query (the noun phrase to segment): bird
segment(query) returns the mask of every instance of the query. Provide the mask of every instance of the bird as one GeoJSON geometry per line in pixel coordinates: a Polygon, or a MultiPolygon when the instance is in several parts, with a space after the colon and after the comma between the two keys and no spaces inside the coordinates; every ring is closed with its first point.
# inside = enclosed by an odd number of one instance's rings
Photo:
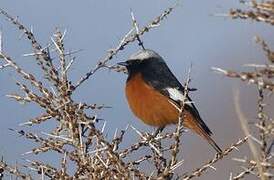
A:
{"type": "Polygon", "coordinates": [[[168,125],[178,123],[180,113],[179,112],[182,102],[186,97],[189,103],[185,103],[183,113],[182,122],[183,126],[193,131],[203,138],[216,150],[218,154],[223,153],[221,149],[213,139],[211,138],[212,132],[202,119],[197,109],[189,96],[184,96],[185,88],[177,79],[171,71],[162,57],[154,51],[149,49],[142,49],[130,56],[126,61],[117,63],[118,65],[123,66],[127,69],[128,75],[125,88],[125,92],[128,104],[134,115],[144,122],[146,124],[156,127],[163,128],[168,125]]]}

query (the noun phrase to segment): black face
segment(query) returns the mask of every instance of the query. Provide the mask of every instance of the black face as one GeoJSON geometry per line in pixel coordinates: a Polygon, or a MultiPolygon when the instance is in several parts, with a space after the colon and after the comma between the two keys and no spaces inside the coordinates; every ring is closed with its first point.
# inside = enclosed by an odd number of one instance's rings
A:
{"type": "Polygon", "coordinates": [[[128,70],[132,69],[139,68],[140,64],[141,66],[142,60],[128,60],[124,63],[126,63],[126,66],[128,70]]]}
{"type": "Polygon", "coordinates": [[[141,59],[131,59],[121,63],[118,63],[118,64],[126,67],[128,71],[128,78],[127,80],[131,79],[136,73],[141,73],[144,79],[145,80],[149,80],[154,81],[158,79],[161,79],[162,76],[165,76],[166,71],[169,71],[170,74],[169,68],[168,68],[165,62],[161,59],[153,57],[145,59],[139,60],[141,59]]]}
{"type": "Polygon", "coordinates": [[[148,72],[153,73],[157,73],[154,71],[158,71],[162,66],[161,67],[162,62],[158,61],[159,60],[152,58],[153,59],[149,58],[150,59],[138,60],[138,59],[136,60],[132,59],[125,62],[126,63],[126,67],[128,71],[129,75],[129,78],[131,78],[134,74],[139,73],[141,73],[143,75],[147,73],[148,72]]]}
{"type": "Polygon", "coordinates": [[[118,63],[118,65],[121,65],[126,67],[129,75],[130,76],[138,72],[141,72],[142,70],[142,69],[146,68],[147,65],[149,60],[143,60],[135,59],[132,59],[128,60],[124,62],[118,63]]]}

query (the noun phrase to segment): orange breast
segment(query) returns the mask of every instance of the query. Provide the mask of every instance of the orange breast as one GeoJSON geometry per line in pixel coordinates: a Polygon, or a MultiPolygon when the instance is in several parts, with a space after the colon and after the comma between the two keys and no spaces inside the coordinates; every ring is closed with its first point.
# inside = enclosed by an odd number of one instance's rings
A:
{"type": "MultiPolygon", "coordinates": [[[[178,110],[170,103],[168,98],[160,93],[156,90],[151,87],[142,80],[142,74],[137,74],[127,82],[126,89],[126,96],[130,107],[134,114],[145,123],[151,125],[160,127],[164,127],[166,125],[176,123],[178,122],[179,114],[178,110]]],[[[183,124],[185,127],[190,129],[206,139],[218,152],[222,152],[221,151],[217,144],[213,140],[208,132],[198,123],[201,119],[195,119],[195,116],[185,109],[183,116],[183,124]]]]}
{"type": "Polygon", "coordinates": [[[130,107],[134,114],[139,118],[145,123],[150,125],[162,127],[168,124],[175,123],[178,121],[178,116],[179,114],[177,110],[168,100],[169,99],[151,87],[142,80],[142,74],[137,74],[128,81],[126,87],[126,96],[130,107]]]}

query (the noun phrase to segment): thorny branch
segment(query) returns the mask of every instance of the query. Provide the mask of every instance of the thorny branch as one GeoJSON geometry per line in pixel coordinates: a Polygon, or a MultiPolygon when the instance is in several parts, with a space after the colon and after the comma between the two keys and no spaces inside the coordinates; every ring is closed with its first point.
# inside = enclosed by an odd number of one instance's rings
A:
{"type": "Polygon", "coordinates": [[[128,44],[134,42],[135,40],[139,40],[137,38],[145,34],[145,33],[150,31],[150,30],[159,26],[161,21],[163,21],[174,9],[177,5],[177,4],[173,7],[171,7],[164,11],[161,15],[157,17],[153,20],[146,26],[139,30],[139,32],[135,32],[134,34],[130,34],[132,33],[131,29],[129,32],[120,42],[117,47],[112,49],[108,50],[106,56],[100,60],[98,62],[96,66],[92,69],[84,76],[78,81],[74,87],[74,89],[78,88],[78,87],[98,70],[102,68],[107,67],[107,62],[111,60],[114,56],[118,54],[118,52],[123,50],[128,44]]]}
{"type": "MultiPolygon", "coordinates": [[[[22,130],[15,131],[23,138],[34,142],[37,146],[24,154],[36,155],[50,151],[60,155],[60,168],[35,160],[27,160],[28,164],[20,167],[14,167],[1,160],[0,165],[0,180],[3,171],[24,179],[32,179],[32,176],[26,173],[30,170],[34,173],[53,179],[155,179],[174,178],[174,170],[182,165],[184,161],[178,159],[178,155],[181,151],[180,138],[184,131],[182,127],[184,104],[188,102],[182,102],[178,124],[174,132],[164,133],[158,130],[152,134],[143,132],[132,126],[116,132],[112,139],[107,136],[103,128],[97,128],[102,126],[102,121],[97,117],[96,112],[108,106],[77,102],[71,97],[75,90],[101,68],[108,68],[120,71],[119,67],[109,66],[109,61],[129,44],[136,41],[144,48],[140,36],[156,27],[174,10],[176,6],[169,8],[153,20],[146,26],[140,29],[133,14],[132,19],[134,27],[126,34],[115,48],[108,51],[106,55],[98,61],[97,65],[77,81],[75,85],[71,85],[68,71],[75,59],[68,57],[75,52],[66,53],[64,40],[65,34],[58,29],[54,34],[50,44],[44,48],[38,43],[32,31],[27,29],[18,19],[11,16],[5,11],[0,8],[0,13],[21,30],[30,42],[34,52],[26,56],[35,58],[39,66],[52,86],[48,87],[40,81],[32,73],[28,72],[15,63],[15,60],[1,49],[0,56],[2,63],[0,69],[11,68],[22,77],[21,82],[17,81],[17,85],[23,94],[10,94],[9,97],[19,102],[34,102],[43,112],[22,125],[34,126],[50,121],[55,121],[56,126],[48,132],[35,133],[22,130]],[[132,130],[140,136],[140,140],[131,143],[125,147],[123,143],[128,130],[132,130]],[[67,163],[73,163],[75,168],[73,173],[69,173],[67,163]],[[51,53],[56,54],[57,60],[51,58],[51,53]],[[144,164],[150,167],[151,172],[144,168],[144,164]],[[163,146],[164,141],[171,142],[167,146],[163,146]],[[147,153],[135,155],[143,150],[147,153]]],[[[266,177],[271,177],[269,169],[273,169],[270,159],[272,158],[271,147],[268,143],[269,134],[273,135],[272,124],[268,122],[269,118],[265,114],[263,100],[264,96],[262,91],[258,104],[258,121],[257,126],[261,132],[259,140],[262,144],[261,148],[263,152],[260,163],[264,168],[266,177]]],[[[263,90],[274,90],[273,76],[274,77],[273,64],[256,66],[256,72],[246,72],[240,73],[214,68],[227,76],[238,78],[255,84],[263,90]]],[[[224,150],[222,155],[216,154],[214,158],[186,175],[175,175],[184,179],[190,179],[200,176],[217,162],[222,159],[235,149],[247,141],[247,136],[224,150]]],[[[232,18],[241,17],[250,18],[272,24],[272,18],[265,15],[272,12],[271,3],[267,2],[259,4],[252,3],[252,7],[261,11],[249,13],[239,11],[231,12],[232,18]]],[[[254,171],[258,162],[251,159],[245,162],[248,168],[231,178],[240,179],[250,172],[260,177],[260,173],[254,171]]],[[[264,41],[258,40],[266,53],[270,63],[273,63],[273,52],[264,41]]],[[[190,78],[189,73],[184,94],[187,97],[190,78]]]]}
{"type": "MultiPolygon", "coordinates": [[[[131,145],[127,148],[122,149],[120,145],[123,141],[127,128],[121,131],[119,136],[115,135],[113,139],[109,141],[104,133],[104,127],[102,130],[96,127],[100,123],[96,115],[92,116],[86,111],[91,111],[93,115],[95,110],[100,110],[107,107],[103,105],[91,104],[76,102],[71,97],[76,88],[98,70],[102,67],[108,67],[107,62],[127,45],[132,42],[137,41],[141,42],[140,36],[151,29],[159,26],[160,22],[171,13],[174,7],[168,9],[145,27],[139,30],[134,16],[132,16],[134,25],[137,33],[132,34],[132,30],[125,36],[116,48],[112,50],[97,64],[96,68],[89,72],[73,89],[69,81],[68,70],[72,63],[68,57],[69,54],[65,53],[64,38],[65,34],[58,29],[51,39],[51,44],[44,48],[35,40],[34,34],[17,20],[1,9],[0,12],[3,15],[23,32],[31,43],[34,51],[29,57],[35,56],[40,67],[46,75],[47,80],[52,83],[53,87],[48,87],[40,81],[31,73],[26,71],[16,64],[14,59],[1,50],[1,61],[6,63],[0,67],[9,67],[15,70],[22,78],[21,82],[15,82],[22,91],[24,95],[18,94],[10,94],[9,97],[19,102],[34,102],[43,110],[42,114],[22,124],[32,126],[45,123],[50,120],[57,122],[56,127],[49,132],[37,134],[23,130],[15,130],[20,136],[37,144],[37,146],[23,154],[29,154],[38,155],[49,151],[54,152],[62,156],[61,164],[60,168],[34,160],[32,161],[28,160],[29,164],[22,166],[48,178],[61,179],[72,179],[87,178],[89,179],[113,177],[115,179],[126,179],[133,177],[147,180],[150,176],[138,167],[145,162],[155,165],[155,170],[160,166],[163,170],[159,170],[157,174],[151,176],[156,178],[166,168],[165,175],[172,174],[175,168],[179,167],[183,161],[177,162],[176,157],[179,150],[179,137],[183,131],[181,131],[181,124],[178,132],[162,135],[158,132],[153,135],[141,132],[133,128],[143,139],[136,144],[131,145]],[[132,162],[128,162],[125,160],[131,157],[132,152],[136,151],[140,148],[148,148],[151,153],[140,157],[132,162]],[[177,143],[169,148],[165,149],[161,146],[161,141],[167,138],[175,138],[177,143]],[[66,164],[69,160],[76,165],[75,173],[71,175],[68,174],[66,164]],[[169,157],[163,155],[164,152],[173,151],[173,157],[167,168],[166,163],[169,157]],[[57,55],[59,62],[53,62],[50,52],[57,55]],[[66,146],[70,146],[67,150],[66,146]]],[[[32,177],[19,172],[17,169],[13,169],[2,161],[3,166],[1,168],[7,172],[23,178],[32,177]]]]}
{"type": "MultiPolygon", "coordinates": [[[[252,133],[249,132],[247,118],[245,118],[240,110],[239,102],[234,104],[239,117],[244,133],[251,138],[248,142],[252,157],[245,157],[241,159],[237,158],[240,161],[245,164],[244,170],[233,176],[231,175],[230,179],[242,179],[248,174],[252,174],[258,178],[264,180],[269,179],[274,177],[273,172],[273,134],[273,118],[270,117],[266,109],[267,104],[265,103],[266,97],[271,98],[268,93],[272,94],[274,90],[274,52],[263,39],[257,36],[255,39],[257,43],[261,45],[262,49],[265,53],[267,60],[265,64],[249,64],[245,66],[254,68],[254,70],[246,72],[239,72],[221,69],[222,68],[213,68],[214,70],[223,74],[228,77],[237,78],[252,84],[255,84],[258,91],[257,112],[257,121],[252,124],[256,131],[252,133]],[[245,160],[250,159],[252,160],[245,160]]],[[[251,1],[240,1],[247,5],[249,9],[245,10],[237,9],[232,9],[228,15],[233,18],[248,19],[266,23],[273,26],[274,24],[274,0],[264,1],[259,1],[253,0],[251,1]]],[[[236,100],[238,101],[240,97],[235,96],[236,100]]]]}
{"type": "Polygon", "coordinates": [[[210,160],[201,167],[194,170],[190,175],[186,175],[182,178],[185,180],[187,180],[192,179],[192,178],[201,176],[203,172],[210,168],[216,169],[211,166],[214,164],[218,161],[226,156],[232,151],[238,148],[238,146],[239,146],[245,143],[248,139],[248,137],[246,137],[239,140],[239,141],[233,144],[222,152],[224,153],[222,154],[221,155],[217,153],[214,158],[210,160]]]}
{"type": "Polygon", "coordinates": [[[244,19],[249,19],[254,20],[259,22],[263,22],[272,25],[274,25],[274,15],[273,17],[274,10],[273,5],[273,1],[266,1],[258,2],[255,0],[247,1],[243,0],[245,1],[239,1],[247,5],[251,8],[247,10],[236,9],[232,9],[228,15],[235,19],[237,18],[244,19]]]}

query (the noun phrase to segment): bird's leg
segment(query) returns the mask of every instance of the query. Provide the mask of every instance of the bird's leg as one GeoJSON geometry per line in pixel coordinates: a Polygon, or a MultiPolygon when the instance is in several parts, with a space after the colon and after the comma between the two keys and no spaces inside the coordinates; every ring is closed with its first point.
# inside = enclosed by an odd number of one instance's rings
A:
{"type": "Polygon", "coordinates": [[[156,131],[152,134],[152,138],[156,137],[156,136],[164,130],[165,126],[161,127],[160,127],[156,129],[156,131]]]}
{"type": "Polygon", "coordinates": [[[158,174],[161,174],[166,166],[166,160],[163,156],[162,152],[163,148],[161,144],[161,138],[157,139],[155,139],[157,136],[159,134],[164,130],[165,126],[157,128],[155,132],[150,136],[151,140],[150,138],[151,143],[153,143],[154,147],[159,151],[157,151],[154,149],[153,148],[151,149],[154,154],[155,160],[154,158],[155,168],[156,166],[158,170],[158,174]]]}
{"type": "Polygon", "coordinates": [[[197,89],[195,88],[188,88],[188,91],[197,91],[197,89]]]}
{"type": "Polygon", "coordinates": [[[158,133],[159,134],[164,130],[165,126],[157,128],[155,132],[150,136],[152,137],[150,137],[153,142],[158,149],[161,150],[162,150],[161,141],[161,139],[156,140],[155,137],[157,137],[158,133]]]}

